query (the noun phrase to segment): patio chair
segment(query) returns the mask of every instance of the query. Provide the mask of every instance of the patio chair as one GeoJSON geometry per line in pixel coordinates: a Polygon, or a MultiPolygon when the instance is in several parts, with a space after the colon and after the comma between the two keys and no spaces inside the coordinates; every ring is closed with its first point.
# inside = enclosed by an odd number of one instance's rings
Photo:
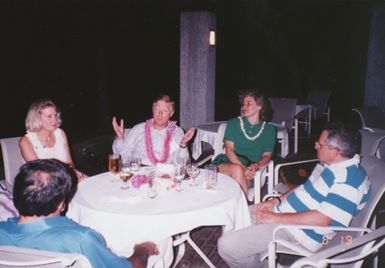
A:
{"type": "Polygon", "coordinates": [[[361,129],[360,131],[362,139],[361,151],[361,155],[364,156],[374,156],[380,159],[381,159],[385,156],[384,147],[382,142],[384,141],[385,137],[385,132],[372,132],[368,130],[361,129]]]}
{"type": "Polygon", "coordinates": [[[5,179],[5,183],[4,187],[10,192],[14,191],[13,190],[14,179],[18,172],[21,165],[25,162],[21,155],[19,147],[19,143],[20,137],[14,137],[10,138],[6,138],[0,139],[1,146],[2,150],[4,169],[5,179]]]}
{"type": "MultiPolygon", "coordinates": [[[[277,132],[282,132],[287,131],[288,133],[292,130],[294,130],[294,153],[298,153],[298,121],[295,117],[297,99],[293,98],[269,98],[273,111],[274,111],[273,116],[271,123],[277,128],[277,132]]],[[[279,139],[278,142],[281,143],[281,152],[285,146],[289,146],[288,135],[285,136],[279,139]]]]}
{"type": "Polygon", "coordinates": [[[80,254],[68,253],[62,253],[46,251],[34,249],[17,247],[9,246],[0,246],[0,268],[13,267],[27,267],[56,268],[70,267],[73,268],[92,268],[92,267],[88,259],[84,256],[80,254]]]}
{"type": "Polygon", "coordinates": [[[363,129],[368,130],[372,132],[385,132],[385,116],[381,109],[379,107],[373,106],[367,106],[369,107],[365,107],[353,108],[352,111],[358,114],[360,121],[362,130],[363,129]]]}
{"type": "Polygon", "coordinates": [[[295,116],[298,118],[298,124],[303,124],[306,131],[307,129],[310,136],[311,128],[311,123],[312,119],[318,119],[326,115],[327,122],[331,121],[330,120],[330,104],[329,106],[330,91],[318,90],[311,90],[309,93],[307,98],[304,104],[310,105],[307,109],[303,110],[295,116]],[[311,117],[309,117],[309,113],[308,109],[312,109],[311,117]]]}
{"type": "Polygon", "coordinates": [[[380,228],[362,236],[356,238],[350,241],[346,241],[346,243],[342,243],[334,246],[322,251],[300,259],[291,265],[291,268],[309,267],[326,268],[328,265],[339,264],[337,265],[355,262],[362,260],[371,255],[376,253],[385,243],[385,226],[380,228]],[[359,251],[361,252],[350,256],[346,256],[348,252],[348,254],[354,251],[359,251]]]}
{"type": "MultiPolygon", "coordinates": [[[[349,227],[345,228],[337,227],[324,227],[304,225],[283,225],[276,228],[272,240],[269,245],[268,254],[269,268],[276,267],[276,257],[278,253],[303,256],[310,256],[315,254],[301,246],[282,240],[276,238],[275,234],[281,229],[293,229],[297,228],[304,229],[334,230],[338,233],[318,252],[322,252],[341,243],[341,241],[346,241],[346,236],[350,239],[355,239],[372,230],[369,228],[375,228],[376,219],[375,210],[385,191],[384,175],[385,173],[385,162],[382,161],[374,157],[367,156],[362,158],[362,165],[365,169],[370,179],[371,185],[371,195],[365,207],[355,216],[353,218],[349,227]]],[[[362,263],[362,260],[354,263],[352,267],[360,267],[362,263]]],[[[353,256],[359,254],[355,250],[351,253],[353,256]]]]}

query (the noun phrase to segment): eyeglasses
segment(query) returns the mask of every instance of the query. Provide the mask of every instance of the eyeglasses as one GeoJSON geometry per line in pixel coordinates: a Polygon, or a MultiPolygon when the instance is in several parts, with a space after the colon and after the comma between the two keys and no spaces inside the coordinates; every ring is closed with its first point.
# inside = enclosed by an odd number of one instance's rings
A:
{"type": "Polygon", "coordinates": [[[330,148],[330,149],[334,149],[338,150],[340,149],[336,147],[328,144],[323,144],[318,141],[315,141],[315,147],[319,147],[321,148],[326,146],[330,148]]]}

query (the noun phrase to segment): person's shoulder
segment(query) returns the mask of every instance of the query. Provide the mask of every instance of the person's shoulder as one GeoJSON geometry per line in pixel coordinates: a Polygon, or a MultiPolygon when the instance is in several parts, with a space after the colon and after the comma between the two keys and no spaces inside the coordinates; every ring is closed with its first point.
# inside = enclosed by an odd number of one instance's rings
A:
{"type": "Polygon", "coordinates": [[[234,118],[230,118],[227,122],[227,125],[239,125],[240,120],[239,117],[232,117],[234,118]]]}
{"type": "Polygon", "coordinates": [[[132,127],[131,131],[136,131],[137,130],[144,129],[145,123],[146,122],[141,122],[137,124],[132,127]]]}
{"type": "Polygon", "coordinates": [[[74,221],[73,220],[63,216],[57,216],[59,217],[55,217],[46,219],[52,227],[53,226],[61,230],[61,235],[63,239],[66,237],[69,239],[72,237],[76,237],[84,239],[99,237],[99,235],[97,232],[90,228],[79,224],[74,221]]]}
{"type": "Polygon", "coordinates": [[[22,150],[27,148],[33,146],[34,142],[36,142],[37,137],[35,133],[29,132],[20,138],[18,142],[19,148],[22,150]]]}
{"type": "Polygon", "coordinates": [[[268,122],[266,122],[265,125],[265,129],[271,132],[276,132],[276,130],[275,126],[274,126],[268,122]]]}
{"type": "Polygon", "coordinates": [[[56,134],[58,134],[62,136],[66,137],[66,134],[64,130],[60,128],[58,128],[53,132],[56,134]]]}

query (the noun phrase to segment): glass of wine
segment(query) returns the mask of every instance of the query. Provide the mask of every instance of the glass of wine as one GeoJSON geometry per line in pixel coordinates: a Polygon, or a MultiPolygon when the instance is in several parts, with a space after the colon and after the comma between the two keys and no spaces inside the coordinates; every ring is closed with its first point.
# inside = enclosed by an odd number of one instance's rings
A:
{"type": "Polygon", "coordinates": [[[179,192],[183,190],[181,187],[181,183],[185,176],[185,167],[183,165],[177,164],[175,166],[174,178],[174,182],[176,185],[175,190],[179,192]]]}
{"type": "Polygon", "coordinates": [[[198,163],[192,163],[190,162],[187,166],[186,170],[188,175],[189,175],[190,179],[190,181],[189,185],[192,186],[197,186],[196,178],[200,172],[199,168],[197,164],[198,163]]]}
{"type": "Polygon", "coordinates": [[[119,176],[122,181],[123,181],[123,186],[122,184],[121,189],[125,190],[130,188],[128,182],[133,175],[133,173],[131,169],[129,164],[123,164],[119,173],[119,176]]]}

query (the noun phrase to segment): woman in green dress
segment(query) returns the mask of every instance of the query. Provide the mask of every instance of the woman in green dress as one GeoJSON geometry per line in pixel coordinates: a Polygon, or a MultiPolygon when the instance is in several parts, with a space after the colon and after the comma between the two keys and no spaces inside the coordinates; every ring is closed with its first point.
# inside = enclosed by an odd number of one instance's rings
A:
{"type": "Polygon", "coordinates": [[[240,185],[246,196],[247,196],[249,184],[254,177],[256,171],[259,167],[268,163],[272,156],[276,140],[276,132],[275,127],[268,123],[272,116],[270,101],[256,91],[245,91],[239,96],[241,104],[241,116],[228,120],[224,136],[224,142],[225,154],[220,154],[213,160],[213,164],[217,165],[220,172],[228,175],[235,179],[240,185]]]}

